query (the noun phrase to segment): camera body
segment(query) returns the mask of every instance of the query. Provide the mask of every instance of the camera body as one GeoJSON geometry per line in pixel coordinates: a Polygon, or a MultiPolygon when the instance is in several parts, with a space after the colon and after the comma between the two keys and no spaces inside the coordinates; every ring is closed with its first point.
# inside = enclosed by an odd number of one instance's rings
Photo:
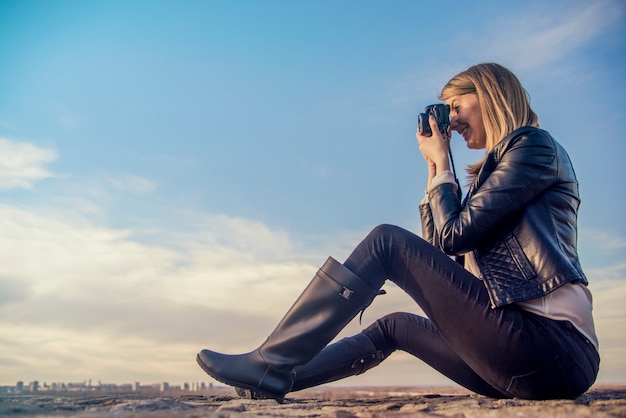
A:
{"type": "Polygon", "coordinates": [[[423,135],[426,134],[432,134],[431,128],[429,122],[429,116],[433,114],[440,132],[447,136],[450,123],[450,118],[449,114],[450,110],[450,106],[446,104],[434,104],[426,107],[425,112],[418,115],[418,132],[423,135]]]}

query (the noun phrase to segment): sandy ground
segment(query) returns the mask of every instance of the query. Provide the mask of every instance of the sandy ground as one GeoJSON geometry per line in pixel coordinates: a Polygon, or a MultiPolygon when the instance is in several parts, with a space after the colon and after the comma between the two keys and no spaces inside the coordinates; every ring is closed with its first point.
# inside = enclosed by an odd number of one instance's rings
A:
{"type": "Polygon", "coordinates": [[[79,418],[121,417],[232,418],[265,416],[272,417],[326,417],[343,418],[406,417],[452,417],[459,418],[482,417],[626,417],[626,386],[604,385],[592,388],[589,392],[574,400],[531,401],[519,400],[496,400],[471,394],[459,388],[443,387],[381,387],[339,388],[323,387],[289,394],[283,404],[270,400],[249,400],[237,398],[233,390],[229,388],[219,388],[201,393],[100,393],[92,392],[19,394],[0,394],[0,416],[41,418],[65,416],[79,418]]]}

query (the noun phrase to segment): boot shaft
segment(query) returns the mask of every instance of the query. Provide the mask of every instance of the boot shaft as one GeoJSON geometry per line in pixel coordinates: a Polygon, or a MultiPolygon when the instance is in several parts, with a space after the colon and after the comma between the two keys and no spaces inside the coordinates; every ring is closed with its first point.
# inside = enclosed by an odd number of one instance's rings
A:
{"type": "Polygon", "coordinates": [[[386,357],[382,350],[378,350],[366,334],[360,333],[351,337],[347,337],[327,346],[309,362],[295,369],[295,379],[291,391],[297,391],[342,379],[347,377],[361,374],[381,363],[386,357]]]}
{"type": "Polygon", "coordinates": [[[359,312],[367,307],[378,293],[343,265],[331,257],[329,257],[265,342],[260,348],[260,354],[269,364],[278,369],[289,368],[306,363],[324,348],[359,312]]]}

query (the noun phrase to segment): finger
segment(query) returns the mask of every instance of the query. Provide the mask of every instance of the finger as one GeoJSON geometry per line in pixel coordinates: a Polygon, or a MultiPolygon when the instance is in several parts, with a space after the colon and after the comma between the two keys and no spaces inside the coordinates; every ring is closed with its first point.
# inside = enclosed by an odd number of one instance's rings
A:
{"type": "Polygon", "coordinates": [[[439,132],[439,128],[436,121],[435,117],[432,115],[430,115],[429,118],[429,122],[431,129],[432,132],[439,132]]]}
{"type": "Polygon", "coordinates": [[[444,136],[443,135],[440,131],[435,118],[434,116],[430,115],[429,119],[429,123],[431,127],[432,135],[435,139],[440,140],[444,140],[444,136]]]}

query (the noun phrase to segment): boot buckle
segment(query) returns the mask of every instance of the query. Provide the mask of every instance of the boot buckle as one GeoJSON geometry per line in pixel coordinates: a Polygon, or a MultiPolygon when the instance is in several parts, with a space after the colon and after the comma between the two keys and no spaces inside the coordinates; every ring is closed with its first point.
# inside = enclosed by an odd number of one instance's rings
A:
{"type": "Polygon", "coordinates": [[[355,292],[345,287],[343,287],[342,291],[338,294],[342,297],[347,300],[350,300],[351,296],[355,292]]]}

